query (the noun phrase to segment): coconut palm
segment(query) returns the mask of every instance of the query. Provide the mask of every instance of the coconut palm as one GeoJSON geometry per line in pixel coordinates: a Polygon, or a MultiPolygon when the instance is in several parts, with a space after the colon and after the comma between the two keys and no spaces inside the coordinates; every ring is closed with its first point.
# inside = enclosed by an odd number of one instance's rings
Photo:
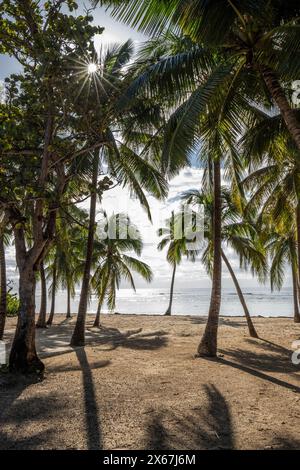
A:
{"type": "MultiPolygon", "coordinates": [[[[258,102],[265,102],[266,98],[273,101],[280,110],[286,126],[300,151],[300,120],[295,114],[289,99],[289,94],[281,83],[299,79],[300,63],[299,43],[300,39],[300,27],[299,23],[300,9],[299,3],[295,0],[288,2],[281,0],[274,2],[243,0],[175,0],[171,2],[164,0],[129,0],[122,2],[115,0],[96,0],[92,3],[113,6],[112,15],[125,22],[158,39],[166,32],[182,33],[198,44],[218,55],[225,75],[230,76],[229,92],[233,90],[235,94],[248,94],[258,102]]],[[[189,56],[183,54],[176,57],[164,57],[161,53],[159,62],[151,66],[151,73],[159,79],[163,88],[169,86],[164,80],[171,77],[175,82],[177,71],[182,72],[186,66],[185,77],[194,72],[189,65],[192,60],[196,61],[192,49],[189,56]]],[[[209,79],[217,71],[213,67],[209,79]]],[[[180,93],[180,75],[177,80],[179,86],[178,93],[180,93]]],[[[149,81],[149,76],[141,78],[149,81]]]]}
{"type": "MultiPolygon", "coordinates": [[[[241,206],[233,200],[232,193],[228,188],[222,187],[222,242],[233,249],[240,259],[240,266],[246,270],[249,266],[254,274],[258,275],[261,282],[265,280],[267,272],[267,266],[263,246],[258,236],[254,221],[244,216],[241,206]]],[[[181,198],[185,203],[203,205],[205,215],[204,236],[207,242],[207,246],[202,255],[202,261],[208,273],[212,275],[213,249],[214,249],[212,236],[213,230],[212,226],[213,222],[213,199],[212,194],[194,189],[181,193],[181,198]]],[[[221,256],[230,274],[235,287],[245,315],[250,336],[258,338],[258,336],[249,312],[242,290],[230,262],[225,253],[221,247],[221,256]]]]}
{"type": "Polygon", "coordinates": [[[233,134],[243,134],[243,128],[251,118],[250,102],[256,110],[262,103],[270,107],[275,103],[279,108],[288,131],[300,150],[300,122],[280,81],[297,80],[300,66],[298,13],[299,5],[294,1],[287,5],[284,1],[272,2],[244,0],[227,1],[175,0],[171,2],[154,0],[130,0],[123,2],[108,0],[101,0],[102,4],[113,6],[112,14],[119,19],[137,27],[155,37],[141,52],[138,61],[148,65],[130,86],[128,96],[139,95],[144,91],[154,97],[165,94],[174,110],[166,126],[164,151],[162,156],[163,166],[169,172],[186,163],[189,155],[199,141],[199,135],[209,143],[208,147],[213,170],[214,198],[214,256],[211,301],[206,329],[198,349],[199,356],[215,356],[217,349],[217,336],[221,294],[221,231],[220,160],[232,145],[233,134]],[[204,114],[208,125],[198,129],[204,114]],[[176,41],[169,38],[176,35],[176,41]]]}
{"type": "Polygon", "coordinates": [[[40,274],[41,291],[41,295],[40,310],[38,318],[36,325],[37,328],[46,328],[47,301],[47,292],[46,277],[44,265],[44,264],[43,260],[40,264],[39,274],[40,274]]]}
{"type": "Polygon", "coordinates": [[[166,316],[171,315],[172,309],[173,295],[175,279],[176,269],[181,262],[183,256],[195,262],[198,250],[189,248],[190,241],[182,231],[182,226],[184,222],[184,217],[182,212],[175,215],[173,211],[170,219],[166,220],[166,226],[158,229],[158,235],[162,238],[158,245],[160,251],[167,247],[167,260],[172,267],[172,273],[169,304],[165,313],[166,316]],[[175,234],[177,230],[179,234],[175,234]]]}
{"type": "Polygon", "coordinates": [[[94,327],[100,327],[100,315],[104,300],[107,299],[108,308],[112,311],[115,309],[116,299],[116,292],[119,288],[122,279],[127,280],[135,291],[135,284],[132,271],[138,274],[148,282],[151,282],[153,276],[150,267],[139,259],[126,253],[133,252],[139,256],[141,255],[143,245],[141,236],[136,226],[132,223],[127,215],[121,213],[113,215],[109,218],[104,211],[101,223],[101,234],[107,234],[107,237],[101,237],[102,246],[99,244],[98,255],[99,257],[92,280],[92,285],[98,296],[98,306],[95,320],[94,327]]]}
{"type": "Polygon", "coordinates": [[[299,152],[283,125],[283,121],[280,115],[269,116],[261,111],[257,116],[252,127],[244,136],[241,143],[250,173],[243,181],[243,185],[250,195],[248,207],[260,211],[262,217],[267,217],[277,224],[287,227],[286,238],[291,239],[291,226],[295,232],[292,238],[295,238],[298,270],[296,274],[299,285],[300,275],[300,184],[299,152]],[[291,210],[294,215],[291,218],[291,210]]]}
{"type": "Polygon", "coordinates": [[[70,205],[60,210],[56,223],[56,233],[53,247],[47,258],[47,278],[51,283],[49,291],[51,296],[51,305],[50,314],[47,323],[48,326],[52,325],[55,311],[55,295],[59,287],[66,290],[67,296],[67,309],[66,318],[71,318],[71,300],[75,295],[75,284],[79,281],[83,271],[84,263],[84,254],[86,247],[86,243],[87,223],[88,215],[86,211],[73,205],[70,205]]]}
{"type": "MultiPolygon", "coordinates": [[[[129,187],[139,200],[150,216],[150,210],[147,199],[143,191],[144,188],[151,194],[159,198],[164,197],[166,193],[166,183],[160,172],[145,159],[140,156],[134,149],[118,138],[126,112],[120,113],[118,103],[131,78],[131,74],[125,72],[125,66],[132,60],[133,50],[133,44],[130,40],[122,45],[115,45],[110,47],[105,51],[101,51],[98,61],[97,70],[92,78],[94,82],[94,90],[89,96],[87,102],[92,100],[99,104],[93,115],[93,125],[95,133],[101,134],[103,141],[103,145],[100,151],[95,151],[91,157],[90,163],[86,160],[84,164],[88,169],[92,168],[89,182],[90,194],[90,211],[88,235],[85,262],[77,320],[71,340],[73,346],[84,345],[85,320],[86,316],[93,254],[96,208],[97,199],[101,200],[102,194],[112,186],[112,178],[115,182],[129,187]],[[103,173],[105,166],[109,175],[99,180],[99,173],[103,173]]],[[[130,108],[128,101],[125,108],[134,114],[133,108],[130,108]]],[[[83,100],[86,104],[84,96],[83,100]]]]}
{"type": "Polygon", "coordinates": [[[286,272],[286,262],[290,265],[291,269],[293,292],[294,314],[294,323],[300,323],[299,302],[299,295],[297,273],[297,244],[293,225],[296,223],[292,219],[288,231],[285,224],[277,224],[274,228],[274,223],[269,225],[269,240],[267,244],[267,248],[271,256],[271,264],[270,273],[271,289],[277,288],[279,291],[282,287],[286,272]],[[270,230],[273,224],[273,231],[270,230]]]}

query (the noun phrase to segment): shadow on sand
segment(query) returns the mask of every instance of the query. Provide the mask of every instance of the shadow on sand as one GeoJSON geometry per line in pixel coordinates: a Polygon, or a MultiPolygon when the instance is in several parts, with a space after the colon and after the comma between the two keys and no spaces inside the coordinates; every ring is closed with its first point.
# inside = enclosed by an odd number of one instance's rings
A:
{"type": "Polygon", "coordinates": [[[146,429],[145,448],[148,449],[162,450],[173,449],[185,449],[189,450],[202,449],[234,449],[234,438],[230,408],[226,401],[218,389],[213,385],[209,384],[204,387],[208,402],[206,408],[199,407],[193,408],[190,415],[183,416],[170,410],[166,410],[158,412],[153,410],[146,429]]]}
{"type": "MultiPolygon", "coordinates": [[[[101,350],[101,346],[105,346],[104,350],[114,350],[120,347],[141,350],[154,350],[168,345],[167,337],[168,333],[162,330],[142,333],[142,328],[122,332],[116,328],[108,328],[102,327],[99,329],[89,327],[86,331],[86,346],[100,346],[99,350],[101,350]]],[[[56,356],[72,352],[73,348],[69,345],[70,341],[70,331],[67,325],[54,326],[50,329],[40,330],[37,338],[38,350],[42,358],[56,356]]]]}
{"type": "Polygon", "coordinates": [[[21,425],[24,429],[31,424],[45,419],[48,415],[59,413],[61,409],[54,394],[48,394],[47,396],[39,397],[21,398],[22,393],[29,387],[36,385],[40,380],[35,377],[26,377],[22,375],[0,374],[0,400],[1,404],[0,411],[0,450],[19,449],[30,450],[44,445],[50,440],[52,435],[55,434],[55,429],[51,428],[44,431],[32,434],[28,437],[18,438],[14,435],[6,433],[3,428],[6,423],[18,429],[21,425]]]}

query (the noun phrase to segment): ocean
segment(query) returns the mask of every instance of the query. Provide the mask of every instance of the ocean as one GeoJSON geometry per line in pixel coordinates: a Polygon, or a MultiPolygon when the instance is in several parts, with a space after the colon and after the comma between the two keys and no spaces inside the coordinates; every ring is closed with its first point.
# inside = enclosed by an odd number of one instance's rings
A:
{"type": "MultiPolygon", "coordinates": [[[[169,298],[169,293],[168,289],[150,288],[139,288],[135,293],[129,289],[120,289],[117,296],[116,312],[124,314],[163,314],[168,306],[169,298]]],[[[282,316],[289,317],[293,316],[293,301],[292,290],[289,288],[284,288],[279,292],[270,292],[266,287],[259,288],[243,289],[245,298],[251,315],[267,317],[272,316],[278,317],[282,316]]],[[[210,298],[210,288],[190,288],[180,289],[174,292],[172,315],[207,315],[210,298]]],[[[236,316],[243,315],[243,311],[237,295],[234,289],[228,288],[223,288],[222,295],[221,314],[227,316],[236,316]]],[[[56,305],[56,312],[61,313],[66,312],[66,292],[60,291],[57,294],[56,305]]],[[[76,313],[78,308],[80,290],[76,290],[76,295],[72,303],[72,312],[76,313]]],[[[95,313],[97,308],[97,299],[93,295],[88,309],[89,313],[95,313]]],[[[39,307],[39,295],[37,292],[37,310],[39,307]]],[[[107,312],[107,308],[104,307],[103,312],[107,312]]],[[[48,302],[48,312],[50,307],[50,302],[48,302]]]]}

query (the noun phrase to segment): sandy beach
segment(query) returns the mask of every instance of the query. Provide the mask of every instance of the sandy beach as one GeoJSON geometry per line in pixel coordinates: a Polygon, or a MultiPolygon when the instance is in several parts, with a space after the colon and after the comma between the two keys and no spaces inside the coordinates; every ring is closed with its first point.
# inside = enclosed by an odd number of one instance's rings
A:
{"type": "MultiPolygon", "coordinates": [[[[299,420],[300,416],[300,367],[291,363],[292,343],[300,338],[300,327],[287,318],[254,318],[261,340],[248,338],[244,317],[222,317],[220,322],[219,357],[215,360],[194,358],[199,339],[205,324],[206,318],[180,316],[168,318],[159,316],[103,315],[103,328],[99,330],[92,328],[93,318],[89,315],[87,325],[87,347],[74,350],[68,346],[75,319],[68,321],[56,314],[54,327],[37,331],[39,353],[47,366],[44,381],[33,383],[28,379],[13,379],[6,373],[0,374],[0,449],[238,449],[263,449],[300,448],[299,420]]],[[[9,319],[5,339],[11,340],[16,319],[9,319]]]]}

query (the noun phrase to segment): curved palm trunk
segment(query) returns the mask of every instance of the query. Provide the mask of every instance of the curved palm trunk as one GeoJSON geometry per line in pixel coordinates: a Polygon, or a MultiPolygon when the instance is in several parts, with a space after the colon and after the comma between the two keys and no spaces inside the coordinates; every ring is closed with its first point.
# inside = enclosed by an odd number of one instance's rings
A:
{"type": "Polygon", "coordinates": [[[297,271],[294,263],[292,263],[292,276],[293,290],[294,310],[294,322],[296,323],[300,323],[300,317],[298,299],[298,294],[297,275],[297,271]]]}
{"type": "Polygon", "coordinates": [[[41,302],[39,315],[36,326],[38,328],[46,328],[46,319],[47,299],[47,293],[46,278],[45,274],[44,263],[42,262],[40,266],[41,289],[41,302]]]}
{"type": "Polygon", "coordinates": [[[213,259],[213,265],[212,288],[210,304],[207,323],[203,336],[198,347],[198,355],[206,357],[215,357],[217,353],[217,338],[221,300],[221,284],[222,270],[221,247],[221,177],[220,158],[214,160],[213,166],[214,180],[214,197],[213,220],[213,246],[214,250],[213,259]]]}
{"type": "Polygon", "coordinates": [[[56,260],[55,258],[52,276],[52,283],[51,302],[51,307],[49,317],[47,321],[47,325],[50,326],[52,325],[55,311],[56,290],[57,276],[57,271],[56,260]]]}
{"type": "Polygon", "coordinates": [[[99,162],[99,157],[98,153],[95,153],[93,164],[92,191],[90,201],[90,208],[89,225],[86,256],[81,292],[78,313],[78,314],[74,331],[71,340],[71,346],[83,346],[85,343],[85,326],[87,309],[88,299],[88,294],[90,279],[94,241],[95,222],[97,194],[96,192],[98,176],[99,162]]]}
{"type": "Polygon", "coordinates": [[[300,150],[300,123],[295,113],[294,109],[292,109],[286,97],[285,93],[278,80],[275,73],[271,70],[267,68],[263,68],[261,71],[263,78],[270,93],[274,101],[280,110],[286,125],[289,131],[299,150],[300,150]]]}
{"type": "Polygon", "coordinates": [[[71,318],[71,289],[69,283],[67,283],[67,312],[66,317],[67,319],[71,318]]]}
{"type": "Polygon", "coordinates": [[[239,299],[243,308],[247,323],[250,336],[258,339],[258,335],[256,331],[249,312],[246,302],[239,284],[234,272],[225,254],[222,249],[222,257],[225,263],[234,283],[239,299]]]}
{"type": "Polygon", "coordinates": [[[94,327],[100,328],[100,317],[102,305],[102,301],[100,299],[98,303],[97,311],[95,319],[93,326],[94,327]]]}
{"type": "Polygon", "coordinates": [[[2,235],[0,238],[0,340],[2,340],[4,332],[7,310],[7,291],[6,270],[5,249],[4,242],[4,238],[2,235]]]}
{"type": "Polygon", "coordinates": [[[172,308],[173,296],[174,284],[175,280],[176,268],[176,263],[174,263],[173,271],[172,276],[170,292],[170,296],[169,305],[164,315],[168,316],[171,315],[172,308]]]}

